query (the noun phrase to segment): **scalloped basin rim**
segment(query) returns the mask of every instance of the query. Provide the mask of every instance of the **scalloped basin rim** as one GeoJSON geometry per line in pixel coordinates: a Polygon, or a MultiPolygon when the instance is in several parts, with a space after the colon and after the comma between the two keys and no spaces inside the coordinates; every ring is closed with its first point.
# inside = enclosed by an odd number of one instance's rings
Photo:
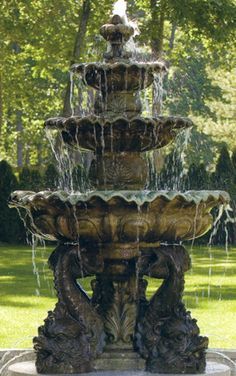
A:
{"type": "Polygon", "coordinates": [[[63,127],[64,123],[68,121],[88,121],[93,124],[99,122],[104,125],[108,125],[116,123],[118,121],[125,121],[130,124],[131,123],[137,121],[143,122],[147,122],[155,124],[171,122],[176,123],[181,121],[185,123],[185,125],[190,127],[194,125],[190,118],[185,117],[175,116],[165,116],[151,117],[147,117],[135,116],[129,119],[125,117],[121,116],[113,117],[112,119],[108,117],[99,116],[93,115],[88,116],[81,117],[79,116],[72,116],[67,118],[63,117],[58,117],[50,118],[45,121],[45,127],[56,126],[56,127],[61,126],[63,127]]]}
{"type": "Polygon", "coordinates": [[[142,192],[138,191],[92,191],[85,194],[77,193],[68,193],[64,191],[57,191],[53,192],[49,191],[42,191],[37,193],[30,191],[16,191],[11,195],[10,204],[12,206],[23,206],[37,198],[50,199],[58,199],[63,202],[67,202],[72,205],[75,205],[79,202],[87,202],[94,198],[99,198],[105,202],[108,202],[115,198],[120,198],[128,202],[134,202],[139,206],[140,206],[147,202],[151,202],[158,198],[163,198],[169,201],[171,201],[177,198],[186,202],[192,202],[198,205],[202,202],[205,202],[211,199],[216,202],[220,201],[223,204],[229,204],[230,200],[230,197],[228,193],[224,191],[207,191],[209,190],[180,192],[178,191],[146,191],[148,190],[142,192]]]}
{"type": "Polygon", "coordinates": [[[131,68],[135,67],[139,69],[146,68],[152,68],[152,69],[156,68],[160,68],[164,71],[168,70],[166,66],[163,62],[153,61],[155,62],[129,62],[117,61],[119,62],[109,63],[105,63],[93,62],[87,63],[73,64],[70,69],[72,72],[76,73],[77,69],[80,68],[88,68],[95,67],[99,69],[99,68],[104,70],[113,69],[117,67],[131,68]]]}

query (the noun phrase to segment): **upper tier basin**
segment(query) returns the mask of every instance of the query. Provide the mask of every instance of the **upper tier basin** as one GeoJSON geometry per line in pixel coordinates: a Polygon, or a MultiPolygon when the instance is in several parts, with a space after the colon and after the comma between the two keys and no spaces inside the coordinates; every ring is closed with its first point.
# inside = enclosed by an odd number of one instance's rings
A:
{"type": "Polygon", "coordinates": [[[187,118],[177,117],[165,117],[161,116],[154,118],[134,117],[130,119],[121,116],[111,119],[93,115],[95,116],[62,118],[50,118],[44,123],[47,128],[58,129],[62,131],[62,136],[65,143],[77,148],[81,148],[99,152],[143,152],[160,148],[168,144],[175,138],[177,133],[181,130],[191,127],[193,124],[191,120],[187,118]]]}
{"type": "Polygon", "coordinates": [[[116,62],[114,63],[97,63],[79,64],[75,64],[71,67],[71,71],[81,76],[85,84],[92,87],[97,90],[107,93],[114,91],[125,92],[132,92],[142,90],[153,83],[155,74],[162,72],[166,72],[167,69],[163,62],[137,63],[132,63],[116,62]]]}
{"type": "Polygon", "coordinates": [[[32,232],[46,239],[67,242],[74,242],[79,240],[90,244],[111,245],[111,251],[118,244],[131,246],[133,244],[141,248],[150,247],[157,242],[173,242],[190,239],[201,236],[211,228],[213,219],[210,213],[212,208],[227,204],[230,199],[228,194],[223,191],[190,191],[183,193],[172,191],[145,192],[129,191],[116,192],[112,191],[96,192],[91,192],[87,194],[70,194],[60,191],[54,192],[46,191],[37,193],[31,192],[16,191],[11,195],[10,206],[26,209],[26,216],[27,224],[32,232]]]}

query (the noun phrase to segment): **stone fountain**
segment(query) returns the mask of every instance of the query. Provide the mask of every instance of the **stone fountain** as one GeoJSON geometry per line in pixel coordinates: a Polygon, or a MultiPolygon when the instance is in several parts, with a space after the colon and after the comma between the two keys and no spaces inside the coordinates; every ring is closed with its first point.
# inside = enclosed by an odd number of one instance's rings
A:
{"type": "Polygon", "coordinates": [[[166,146],[174,139],[179,131],[192,126],[192,122],[187,118],[175,117],[142,117],[142,107],[139,92],[152,85],[156,75],[166,73],[166,66],[160,62],[139,63],[132,60],[132,54],[125,46],[135,30],[119,16],[115,14],[108,24],[101,27],[101,34],[109,44],[109,49],[104,55],[105,61],[101,63],[77,64],[72,67],[72,71],[81,77],[84,83],[97,91],[93,116],[72,116],[68,118],[50,118],[45,124],[47,128],[60,130],[64,143],[71,147],[95,152],[88,175],[95,190],[84,193],[75,193],[42,191],[38,193],[21,191],[14,192],[9,203],[14,207],[25,209],[27,225],[31,232],[44,239],[58,241],[58,246],[49,258],[49,265],[53,272],[58,301],[54,309],[48,315],[33,341],[36,354],[36,368],[38,373],[55,374],[87,373],[92,371],[145,370],[154,373],[204,373],[206,365],[206,351],[209,338],[201,336],[196,321],[186,309],[182,300],[184,285],[184,274],[190,267],[190,257],[181,242],[204,235],[213,225],[211,209],[229,203],[228,193],[220,191],[190,191],[183,193],[175,191],[145,191],[148,167],[143,153],[166,146]],[[149,301],[146,297],[147,281],[145,276],[163,280],[149,301]],[[88,296],[76,279],[91,276],[92,298],[88,296]]]}

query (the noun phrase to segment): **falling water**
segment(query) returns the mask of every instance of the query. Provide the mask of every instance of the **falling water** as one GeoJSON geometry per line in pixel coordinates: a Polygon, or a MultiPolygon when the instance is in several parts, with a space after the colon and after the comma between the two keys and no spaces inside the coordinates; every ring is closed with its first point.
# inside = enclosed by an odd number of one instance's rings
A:
{"type": "Polygon", "coordinates": [[[37,245],[37,240],[35,235],[32,235],[32,257],[33,273],[36,277],[37,284],[38,288],[35,289],[36,295],[39,296],[40,296],[40,290],[41,286],[39,270],[36,264],[37,245]]]}
{"type": "MultiPolygon", "coordinates": [[[[102,93],[104,101],[104,108],[105,112],[107,111],[108,107],[108,87],[107,76],[107,72],[105,68],[104,68],[103,72],[104,76],[104,83],[105,87],[103,92],[102,93]]],[[[102,86],[101,87],[102,89],[102,86]]]]}
{"type": "Polygon", "coordinates": [[[123,0],[119,0],[115,2],[113,6],[113,15],[118,15],[122,18],[123,22],[127,25],[129,23],[126,12],[127,8],[127,2],[123,0]]]}
{"type": "Polygon", "coordinates": [[[197,224],[198,214],[199,208],[199,204],[196,205],[194,220],[193,223],[193,238],[191,244],[190,252],[192,253],[193,248],[197,232],[197,224]]]}
{"type": "Polygon", "coordinates": [[[213,257],[212,252],[212,245],[214,237],[217,233],[220,223],[222,217],[224,212],[224,205],[222,205],[218,208],[218,212],[215,219],[214,220],[211,232],[208,243],[208,249],[209,259],[210,263],[208,273],[208,290],[207,288],[208,299],[210,298],[211,288],[211,284],[212,266],[213,257]]]}
{"type": "Polygon", "coordinates": [[[141,69],[140,72],[140,81],[139,86],[144,88],[140,93],[142,106],[143,110],[142,112],[143,116],[148,117],[152,115],[151,110],[150,102],[151,100],[151,87],[147,87],[148,85],[148,74],[145,70],[144,75],[144,77],[141,69]]]}
{"type": "MultiPolygon", "coordinates": [[[[136,241],[138,250],[138,254],[140,250],[140,231],[139,222],[141,219],[142,209],[140,204],[137,204],[137,228],[136,241]]],[[[136,284],[135,289],[137,295],[138,293],[139,283],[139,279],[140,267],[138,261],[136,261],[135,266],[136,281],[135,284],[136,284]]]]}
{"type": "Polygon", "coordinates": [[[26,241],[27,245],[30,245],[32,250],[32,259],[33,273],[36,277],[37,284],[37,288],[35,290],[37,296],[41,295],[40,294],[40,286],[41,288],[40,276],[38,268],[36,262],[37,244],[39,240],[43,246],[45,250],[45,242],[40,238],[36,237],[33,233],[29,231],[26,221],[27,216],[33,224],[33,220],[30,211],[26,212],[25,216],[22,215],[20,210],[21,209],[16,207],[18,214],[24,225],[25,230],[26,234],[26,241]]]}
{"type": "Polygon", "coordinates": [[[74,111],[73,98],[74,86],[74,82],[73,77],[74,79],[74,75],[73,71],[71,71],[69,72],[70,76],[70,100],[69,98],[71,111],[71,116],[74,116],[74,111]]]}
{"type": "MultiPolygon", "coordinates": [[[[104,157],[105,153],[105,145],[104,128],[104,124],[101,124],[101,151],[102,167],[103,178],[105,189],[105,190],[107,189],[106,186],[107,181],[106,176],[106,169],[104,157]]],[[[114,163],[114,158],[113,160],[113,165],[114,163]]]]}
{"type": "Polygon", "coordinates": [[[224,222],[225,240],[225,247],[227,255],[228,253],[228,246],[229,238],[228,225],[231,224],[235,224],[236,222],[236,216],[234,215],[234,211],[230,205],[227,205],[225,208],[225,210],[226,218],[224,222]],[[231,214],[232,212],[233,216],[232,218],[231,214]]]}
{"type": "Polygon", "coordinates": [[[188,147],[191,137],[191,128],[186,129],[188,130],[180,131],[177,135],[175,144],[173,149],[171,153],[169,153],[165,159],[165,168],[160,171],[160,174],[156,170],[154,160],[154,153],[149,151],[148,156],[150,169],[153,176],[151,184],[151,189],[160,189],[169,190],[184,191],[186,183],[186,175],[188,170],[187,165],[188,167],[188,152],[187,154],[188,147]]]}
{"type": "Polygon", "coordinates": [[[21,212],[20,208],[16,207],[16,209],[18,213],[19,217],[21,220],[24,226],[26,235],[26,241],[27,245],[31,245],[32,243],[32,234],[29,230],[26,222],[27,215],[27,211],[24,217],[23,214],[21,212]]]}
{"type": "Polygon", "coordinates": [[[76,238],[74,245],[75,245],[77,249],[77,253],[79,264],[81,276],[80,278],[84,279],[84,271],[83,262],[81,254],[80,242],[79,229],[79,222],[77,216],[76,208],[75,204],[72,208],[72,210],[74,221],[74,230],[76,238]]]}
{"type": "Polygon", "coordinates": [[[74,192],[73,177],[73,171],[76,165],[73,163],[73,159],[71,158],[71,154],[68,147],[65,144],[62,139],[61,133],[56,133],[56,137],[54,137],[53,133],[50,129],[46,128],[46,136],[49,142],[54,155],[57,162],[57,166],[59,173],[59,177],[58,188],[66,191],[67,192],[74,192]]]}
{"type": "Polygon", "coordinates": [[[134,41],[134,37],[137,35],[139,35],[139,29],[137,23],[128,19],[126,11],[127,11],[127,1],[121,0],[119,0],[115,2],[113,6],[113,15],[119,15],[125,25],[129,25],[133,27],[134,31],[134,36],[130,38],[126,44],[128,50],[133,52],[134,56],[136,53],[136,46],[134,41]]]}
{"type": "Polygon", "coordinates": [[[176,138],[173,161],[174,161],[172,169],[173,177],[173,189],[182,191],[185,190],[185,177],[188,170],[187,168],[188,158],[187,159],[188,153],[187,153],[189,142],[190,144],[191,136],[191,128],[189,128],[185,130],[178,133],[176,138]],[[180,167],[180,172],[179,170],[180,167]]]}
{"type": "Polygon", "coordinates": [[[154,73],[153,90],[153,116],[155,117],[161,114],[162,112],[163,99],[163,95],[164,91],[163,86],[164,72],[160,72],[158,73],[154,73]]]}
{"type": "Polygon", "coordinates": [[[208,243],[208,248],[211,250],[212,245],[214,237],[217,233],[220,223],[220,221],[224,212],[225,208],[225,206],[224,205],[220,205],[218,209],[218,212],[216,217],[213,223],[212,229],[208,243]]]}

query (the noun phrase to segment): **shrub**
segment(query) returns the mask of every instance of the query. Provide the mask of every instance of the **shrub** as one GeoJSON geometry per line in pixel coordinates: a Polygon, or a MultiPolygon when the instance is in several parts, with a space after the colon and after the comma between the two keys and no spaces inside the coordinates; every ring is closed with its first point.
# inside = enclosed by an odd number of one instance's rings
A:
{"type": "Polygon", "coordinates": [[[0,241],[3,242],[13,243],[20,242],[24,239],[24,227],[20,219],[16,209],[10,209],[8,206],[8,200],[11,192],[18,188],[18,183],[10,165],[5,161],[1,161],[0,164],[0,226],[0,241]]]}

